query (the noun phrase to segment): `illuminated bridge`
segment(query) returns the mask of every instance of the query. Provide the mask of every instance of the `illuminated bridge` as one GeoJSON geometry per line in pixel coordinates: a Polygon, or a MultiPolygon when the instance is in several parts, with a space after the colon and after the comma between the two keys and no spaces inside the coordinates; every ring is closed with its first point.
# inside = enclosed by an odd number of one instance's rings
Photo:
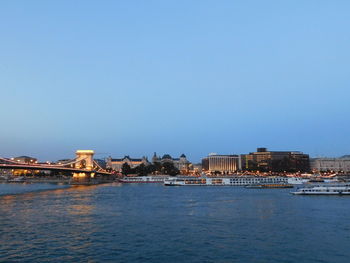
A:
{"type": "Polygon", "coordinates": [[[82,180],[87,180],[96,176],[94,175],[103,175],[107,176],[112,174],[105,170],[93,159],[94,151],[90,150],[77,150],[76,153],[76,158],[63,163],[53,164],[46,163],[42,164],[36,163],[22,163],[11,159],[5,158],[0,158],[0,169],[12,169],[35,170],[57,171],[62,172],[68,172],[73,174],[73,178],[77,181],[82,180]]]}

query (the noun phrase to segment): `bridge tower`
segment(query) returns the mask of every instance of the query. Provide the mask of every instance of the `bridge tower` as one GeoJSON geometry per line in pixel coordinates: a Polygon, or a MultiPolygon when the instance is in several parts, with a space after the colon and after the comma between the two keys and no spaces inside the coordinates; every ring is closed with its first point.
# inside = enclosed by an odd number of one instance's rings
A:
{"type": "Polygon", "coordinates": [[[94,173],[91,173],[87,171],[93,171],[93,159],[94,151],[92,150],[77,150],[76,153],[76,161],[75,168],[81,169],[85,169],[87,172],[85,172],[73,173],[73,179],[70,184],[88,184],[90,180],[94,177],[94,173]]]}
{"type": "Polygon", "coordinates": [[[79,168],[89,170],[93,170],[93,159],[94,151],[92,150],[77,150],[76,153],[76,159],[77,163],[76,164],[76,168],[79,168]]]}

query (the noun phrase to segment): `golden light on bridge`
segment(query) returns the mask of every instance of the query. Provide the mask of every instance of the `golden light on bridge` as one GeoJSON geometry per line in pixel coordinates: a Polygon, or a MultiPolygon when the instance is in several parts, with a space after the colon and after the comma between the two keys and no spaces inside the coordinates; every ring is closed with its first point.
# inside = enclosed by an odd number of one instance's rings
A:
{"type": "Polygon", "coordinates": [[[81,178],[86,177],[86,173],[80,172],[82,173],[73,173],[73,177],[77,178],[81,178]]]}
{"type": "Polygon", "coordinates": [[[78,150],[77,149],[76,154],[94,154],[94,150],[78,150]]]}
{"type": "Polygon", "coordinates": [[[78,168],[83,168],[89,170],[93,170],[93,159],[94,151],[92,150],[77,150],[76,153],[76,160],[78,161],[77,166],[81,166],[78,168]]]}

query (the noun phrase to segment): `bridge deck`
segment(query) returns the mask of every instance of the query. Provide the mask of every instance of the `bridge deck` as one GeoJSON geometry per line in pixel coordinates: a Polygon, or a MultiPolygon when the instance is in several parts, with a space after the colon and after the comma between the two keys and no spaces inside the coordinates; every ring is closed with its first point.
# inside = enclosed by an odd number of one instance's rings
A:
{"type": "Polygon", "coordinates": [[[66,167],[50,165],[40,165],[20,164],[0,164],[0,169],[14,169],[33,170],[46,170],[59,171],[63,171],[79,173],[94,173],[104,175],[111,175],[111,173],[106,172],[102,171],[92,170],[81,169],[66,167]]]}

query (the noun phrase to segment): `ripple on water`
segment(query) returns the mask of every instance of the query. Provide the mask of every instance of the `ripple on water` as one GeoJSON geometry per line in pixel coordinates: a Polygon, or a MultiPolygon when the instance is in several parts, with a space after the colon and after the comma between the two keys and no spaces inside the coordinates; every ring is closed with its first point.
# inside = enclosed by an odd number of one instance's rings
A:
{"type": "Polygon", "coordinates": [[[282,190],[251,191],[243,188],[223,188],[211,187],[199,188],[183,187],[167,188],[160,185],[102,185],[90,187],[75,187],[0,197],[0,257],[0,261],[55,262],[170,262],[347,262],[350,255],[348,248],[350,240],[348,219],[350,215],[350,210],[346,209],[350,198],[297,198],[282,190]]]}

